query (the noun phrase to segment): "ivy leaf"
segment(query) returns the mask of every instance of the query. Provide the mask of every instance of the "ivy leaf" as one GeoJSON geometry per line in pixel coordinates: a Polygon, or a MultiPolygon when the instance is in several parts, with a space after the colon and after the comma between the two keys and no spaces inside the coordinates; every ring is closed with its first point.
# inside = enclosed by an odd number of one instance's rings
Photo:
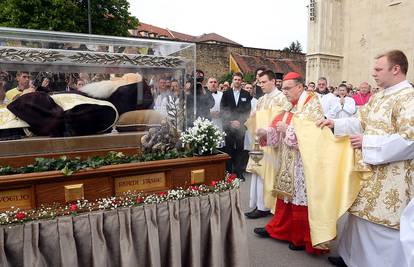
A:
{"type": "Polygon", "coordinates": [[[68,164],[60,171],[66,176],[68,176],[73,174],[74,173],[73,170],[69,169],[68,165],[70,164],[68,164]]]}

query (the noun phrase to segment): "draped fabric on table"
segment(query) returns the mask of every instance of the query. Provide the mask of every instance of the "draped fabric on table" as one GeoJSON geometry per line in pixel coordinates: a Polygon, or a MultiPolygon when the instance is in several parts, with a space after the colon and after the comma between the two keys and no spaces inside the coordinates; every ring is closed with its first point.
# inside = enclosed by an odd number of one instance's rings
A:
{"type": "Polygon", "coordinates": [[[11,226],[1,226],[0,231],[0,266],[94,266],[98,267],[105,266],[249,266],[245,220],[242,215],[238,189],[229,191],[157,204],[152,204],[130,208],[121,208],[116,210],[94,212],[73,217],[60,217],[53,220],[30,222],[24,224],[11,226]]]}

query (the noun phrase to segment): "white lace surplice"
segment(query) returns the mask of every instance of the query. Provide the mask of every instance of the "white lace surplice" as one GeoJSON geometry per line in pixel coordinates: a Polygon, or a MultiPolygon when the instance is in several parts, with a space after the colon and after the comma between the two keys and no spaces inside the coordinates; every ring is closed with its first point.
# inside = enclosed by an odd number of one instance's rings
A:
{"type": "MultiPolygon", "coordinates": [[[[276,131],[276,129],[272,127],[266,128],[267,132],[266,141],[261,141],[261,143],[266,143],[266,145],[276,147],[280,145],[283,140],[284,145],[290,147],[287,149],[294,149],[296,153],[295,161],[294,178],[294,193],[292,197],[291,203],[295,205],[303,206],[307,206],[307,198],[305,180],[302,160],[298,149],[298,145],[296,136],[292,124],[287,127],[286,133],[284,138],[282,138],[282,134],[276,131]]],[[[288,198],[284,198],[285,203],[289,202],[288,198]]]]}

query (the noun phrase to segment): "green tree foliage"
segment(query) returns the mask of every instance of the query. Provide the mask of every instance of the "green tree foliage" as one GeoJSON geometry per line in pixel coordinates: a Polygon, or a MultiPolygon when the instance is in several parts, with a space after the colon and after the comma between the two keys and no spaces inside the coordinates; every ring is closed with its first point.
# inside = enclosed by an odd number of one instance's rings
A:
{"type": "Polygon", "coordinates": [[[253,83],[255,79],[255,73],[246,73],[244,76],[244,81],[247,83],[253,83]]]}
{"type": "MultiPolygon", "coordinates": [[[[88,25],[87,0],[27,0],[23,1],[19,0],[0,0],[0,26],[21,28],[45,30],[73,32],[82,33],[88,33],[88,25]]],[[[92,34],[96,34],[120,36],[128,36],[128,29],[136,28],[138,24],[138,19],[130,15],[129,10],[129,4],[127,0],[90,0],[91,8],[92,34]]]]}
{"type": "MultiPolygon", "coordinates": [[[[226,81],[230,83],[232,82],[232,78],[233,72],[229,72],[220,77],[219,82],[220,83],[224,83],[226,81]]],[[[255,79],[255,74],[253,73],[245,73],[247,74],[243,74],[244,78],[244,82],[248,83],[252,83],[255,79]]]]}
{"type": "Polygon", "coordinates": [[[231,83],[232,82],[232,78],[233,72],[229,72],[225,74],[221,77],[220,76],[219,83],[223,83],[227,81],[227,82],[231,83]]]}
{"type": "Polygon", "coordinates": [[[295,41],[297,42],[293,42],[288,46],[290,47],[286,47],[282,50],[285,52],[296,53],[301,53],[302,51],[302,46],[299,41],[295,41]]]}

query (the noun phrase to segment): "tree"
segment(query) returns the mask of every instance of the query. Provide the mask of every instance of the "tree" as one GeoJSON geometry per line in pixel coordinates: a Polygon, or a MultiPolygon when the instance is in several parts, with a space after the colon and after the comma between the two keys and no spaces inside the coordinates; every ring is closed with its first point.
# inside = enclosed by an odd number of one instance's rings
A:
{"type": "Polygon", "coordinates": [[[223,83],[227,81],[227,82],[231,83],[232,82],[232,78],[233,72],[229,72],[220,77],[219,82],[219,83],[223,83]]]}
{"type": "Polygon", "coordinates": [[[285,52],[294,53],[301,53],[302,51],[302,47],[299,41],[295,41],[297,42],[293,42],[288,46],[290,47],[286,47],[282,50],[285,52]]]}
{"type": "MultiPolygon", "coordinates": [[[[222,83],[227,82],[231,83],[232,81],[233,72],[229,72],[220,77],[219,82],[222,83]]],[[[244,82],[249,83],[253,83],[255,79],[255,73],[247,73],[242,75],[244,76],[243,80],[244,82]]]]}
{"type": "MultiPolygon", "coordinates": [[[[21,28],[45,30],[73,32],[82,33],[88,33],[88,25],[87,0],[27,0],[23,1],[17,0],[0,0],[0,26],[21,28]]],[[[92,33],[96,34],[120,36],[129,36],[128,29],[136,28],[138,24],[138,19],[130,15],[129,10],[129,4],[127,0],[90,0],[91,6],[91,11],[92,33]]]]}

